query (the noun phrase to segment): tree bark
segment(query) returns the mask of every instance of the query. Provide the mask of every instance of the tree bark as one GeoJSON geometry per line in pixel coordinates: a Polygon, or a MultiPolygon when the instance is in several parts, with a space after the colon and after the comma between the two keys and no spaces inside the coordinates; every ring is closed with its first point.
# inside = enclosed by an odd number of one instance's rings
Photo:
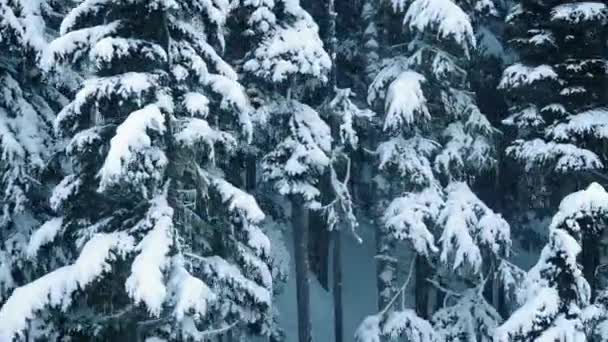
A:
{"type": "Polygon", "coordinates": [[[321,211],[314,211],[310,212],[309,229],[309,258],[311,265],[311,271],[317,278],[323,288],[329,291],[329,257],[330,233],[327,228],[326,220],[321,211]]]}
{"type": "Polygon", "coordinates": [[[342,291],[343,282],[342,281],[342,272],[341,249],[341,235],[339,230],[335,229],[332,233],[333,239],[333,288],[334,310],[334,322],[335,342],[343,342],[343,314],[342,291]]]}
{"type": "Polygon", "coordinates": [[[583,274],[585,278],[589,284],[591,289],[592,298],[590,299],[595,299],[597,287],[595,271],[599,264],[599,246],[598,242],[599,238],[596,234],[583,234],[582,240],[582,251],[580,255],[581,263],[583,267],[583,274]]]}
{"type": "Polygon", "coordinates": [[[396,274],[396,261],[393,256],[394,245],[392,240],[385,233],[381,231],[381,226],[376,226],[376,247],[377,253],[376,257],[377,261],[377,273],[376,277],[377,281],[378,303],[378,309],[383,310],[390,301],[396,292],[395,286],[396,274]]]}
{"type": "Polygon", "coordinates": [[[426,279],[428,278],[431,273],[430,265],[428,263],[425,256],[417,255],[416,258],[416,271],[415,292],[416,312],[421,318],[428,319],[430,315],[429,304],[429,284],[426,279]]]}
{"type": "Polygon", "coordinates": [[[304,204],[304,200],[299,196],[295,196],[291,198],[292,210],[292,217],[291,215],[294,243],[295,264],[296,276],[296,284],[298,312],[298,330],[299,342],[312,342],[311,327],[310,304],[310,288],[308,276],[309,269],[308,252],[308,211],[304,204]]]}
{"type": "Polygon", "coordinates": [[[257,177],[257,170],[256,155],[252,153],[249,153],[246,158],[245,182],[246,190],[250,193],[256,190],[257,183],[256,185],[257,177]]]}

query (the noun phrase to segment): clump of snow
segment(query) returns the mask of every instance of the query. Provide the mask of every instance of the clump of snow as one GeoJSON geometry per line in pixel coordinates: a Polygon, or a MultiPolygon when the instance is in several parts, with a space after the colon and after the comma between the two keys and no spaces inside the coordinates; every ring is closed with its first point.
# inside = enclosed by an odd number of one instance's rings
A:
{"type": "Polygon", "coordinates": [[[328,72],[331,66],[331,60],[323,48],[323,44],[318,34],[318,29],[314,22],[301,18],[288,27],[281,28],[262,43],[260,47],[256,49],[251,59],[245,63],[244,69],[259,77],[278,83],[283,82],[295,75],[311,76],[322,81],[326,81],[328,72]]]}
{"type": "Polygon", "coordinates": [[[443,201],[441,194],[437,189],[432,188],[428,188],[418,193],[409,193],[402,197],[398,197],[391,202],[383,214],[383,220],[385,225],[397,240],[409,241],[417,252],[423,255],[429,255],[429,253],[437,251],[433,235],[430,228],[426,224],[435,220],[439,214],[443,201]]]}
{"type": "Polygon", "coordinates": [[[548,167],[559,173],[566,173],[574,171],[600,169],[603,167],[602,161],[596,154],[589,150],[584,149],[572,144],[548,142],[539,139],[525,141],[521,140],[516,140],[506,151],[508,155],[523,163],[526,170],[530,170],[548,167]]]}
{"type": "Polygon", "coordinates": [[[215,178],[213,182],[214,185],[220,194],[223,202],[228,204],[228,209],[232,211],[236,211],[241,213],[251,222],[257,223],[263,220],[265,216],[254,197],[242,190],[234,186],[228,182],[220,178],[215,178]]]}
{"type": "Polygon", "coordinates": [[[209,150],[209,159],[213,161],[215,158],[215,146],[219,143],[223,144],[228,150],[232,150],[236,147],[237,141],[230,133],[219,131],[210,126],[206,120],[197,118],[188,118],[180,122],[178,131],[175,134],[176,141],[185,146],[190,147],[194,147],[201,143],[205,145],[209,150]]]}
{"type": "Polygon", "coordinates": [[[570,140],[574,137],[589,136],[593,136],[600,139],[608,138],[608,110],[604,108],[596,108],[579,113],[568,117],[566,122],[562,122],[549,129],[547,133],[548,135],[557,139],[566,141],[570,140]]]}
{"type": "Polygon", "coordinates": [[[173,244],[173,210],[168,204],[164,195],[159,195],[153,200],[146,216],[135,229],[150,229],[135,249],[140,252],[135,258],[131,267],[131,274],[127,279],[125,284],[128,295],[137,303],[143,302],[152,316],[159,316],[167,294],[163,273],[168,266],[170,249],[173,244]]]}
{"type": "Polygon", "coordinates": [[[41,67],[46,70],[52,69],[57,63],[64,62],[74,62],[80,59],[86,55],[86,51],[81,51],[86,47],[94,46],[96,42],[116,32],[121,24],[118,20],[107,24],[85,28],[67,33],[52,41],[44,51],[41,57],[40,62],[41,67]]]}
{"type": "Polygon", "coordinates": [[[559,5],[553,8],[551,12],[551,21],[560,21],[575,25],[590,21],[605,23],[608,18],[608,9],[605,3],[598,2],[579,2],[575,3],[567,3],[559,5]]]}
{"type": "Polygon", "coordinates": [[[40,248],[46,244],[53,241],[61,229],[63,224],[63,217],[57,217],[51,219],[47,221],[37,230],[33,233],[26,249],[26,255],[30,258],[34,258],[37,254],[40,248]]]}
{"type": "Polygon", "coordinates": [[[441,261],[447,264],[449,257],[453,257],[452,265],[455,270],[465,262],[472,267],[475,272],[479,271],[483,261],[481,248],[487,248],[487,251],[499,256],[501,251],[507,250],[511,243],[510,236],[510,228],[507,222],[499,215],[490,210],[470,189],[465,183],[458,182],[450,184],[446,189],[447,199],[439,217],[439,221],[443,229],[440,239],[441,245],[441,261]]]}
{"type": "Polygon", "coordinates": [[[537,82],[548,80],[557,80],[558,76],[551,66],[547,65],[532,66],[528,66],[518,63],[516,63],[506,68],[503,73],[501,81],[499,84],[499,89],[517,88],[530,85],[537,82]]]}
{"type": "Polygon", "coordinates": [[[605,217],[608,213],[608,193],[599,183],[591,183],[588,188],[568,195],[561,201],[558,213],[553,218],[549,229],[556,229],[565,226],[578,232],[582,229],[576,221],[581,218],[590,217],[596,219],[605,217]]]}
{"type": "Polygon", "coordinates": [[[188,112],[193,116],[197,116],[202,118],[206,118],[209,113],[209,99],[204,95],[200,93],[196,92],[189,92],[184,95],[183,103],[188,112]]]}
{"type": "Polygon", "coordinates": [[[409,7],[404,18],[404,22],[409,28],[418,32],[428,32],[431,30],[436,29],[440,37],[453,39],[464,48],[466,55],[476,47],[476,40],[469,16],[456,4],[450,0],[415,0],[409,7]]]}
{"type": "Polygon", "coordinates": [[[209,304],[215,301],[217,297],[205,283],[199,279],[191,275],[184,267],[184,260],[180,257],[175,257],[173,263],[173,271],[168,286],[171,291],[171,296],[175,304],[173,314],[177,321],[181,321],[185,316],[193,313],[194,319],[198,321],[206,315],[209,304]]]}
{"type": "Polygon", "coordinates": [[[0,309],[0,341],[11,341],[18,336],[23,337],[22,333],[27,327],[27,322],[35,317],[36,313],[48,306],[57,307],[64,311],[71,305],[73,295],[79,290],[84,288],[106,272],[111,270],[111,262],[131,251],[134,245],[133,238],[125,233],[113,233],[109,234],[98,234],[92,237],[83,248],[78,258],[74,264],[62,267],[26,285],[16,289],[0,309]]]}
{"type": "Polygon", "coordinates": [[[139,155],[150,149],[157,152],[151,159],[158,159],[161,152],[152,148],[152,140],[148,134],[148,130],[164,133],[165,129],[165,124],[164,117],[157,105],[149,105],[139,110],[131,113],[117,129],[116,134],[111,140],[110,145],[110,149],[103,165],[99,172],[100,180],[100,189],[102,191],[122,177],[128,172],[128,167],[131,163],[136,162],[139,155]]]}
{"type": "Polygon", "coordinates": [[[431,117],[427,105],[427,101],[422,90],[421,86],[426,80],[424,76],[414,71],[407,71],[400,74],[390,85],[387,91],[385,109],[386,114],[384,122],[384,130],[399,130],[409,126],[416,122],[427,122],[431,117]]]}
{"type": "Polygon", "coordinates": [[[58,211],[61,207],[65,201],[70,196],[76,193],[82,184],[82,181],[76,175],[72,174],[65,177],[62,180],[53,190],[51,197],[49,201],[51,209],[58,211]]]}

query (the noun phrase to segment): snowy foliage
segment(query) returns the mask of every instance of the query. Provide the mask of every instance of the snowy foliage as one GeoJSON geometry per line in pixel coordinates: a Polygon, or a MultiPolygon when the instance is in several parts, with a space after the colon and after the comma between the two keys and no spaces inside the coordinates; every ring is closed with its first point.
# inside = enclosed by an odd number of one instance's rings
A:
{"type": "Polygon", "coordinates": [[[432,224],[438,217],[443,201],[441,194],[435,189],[430,188],[418,193],[409,193],[405,196],[394,199],[385,211],[383,219],[386,228],[396,239],[410,242],[415,250],[422,255],[426,255],[437,250],[431,228],[432,224]]]}
{"type": "Polygon", "coordinates": [[[521,140],[515,141],[512,146],[509,146],[506,151],[508,155],[523,164],[527,171],[546,168],[552,169],[558,173],[566,173],[574,171],[601,169],[603,164],[599,157],[593,152],[586,149],[580,148],[575,145],[564,143],[546,142],[540,139],[536,139],[527,141],[521,140]]]}
{"type": "Polygon", "coordinates": [[[475,48],[476,42],[471,23],[470,18],[459,6],[450,0],[416,0],[409,6],[404,18],[404,22],[410,29],[420,33],[433,32],[434,29],[439,37],[446,39],[453,39],[457,44],[461,46],[467,55],[475,48]]]}
{"type": "Polygon", "coordinates": [[[495,340],[500,342],[505,341],[522,340],[580,342],[585,341],[584,328],[580,311],[590,303],[590,289],[577,262],[577,257],[581,250],[579,243],[568,231],[560,228],[552,228],[549,242],[542,251],[538,262],[527,274],[522,284],[519,297],[522,303],[521,307],[510,316],[496,331],[495,340]]]}
{"type": "Polygon", "coordinates": [[[0,336],[2,340],[11,341],[15,336],[20,336],[27,327],[27,321],[35,317],[38,312],[49,306],[58,308],[63,311],[67,311],[72,301],[72,297],[77,291],[84,289],[98,278],[112,269],[110,262],[122,257],[133,249],[134,240],[125,233],[96,234],[83,248],[74,264],[62,267],[22,287],[16,289],[0,310],[0,336]]]}
{"type": "Polygon", "coordinates": [[[442,341],[469,341],[488,342],[493,341],[494,332],[503,320],[498,313],[483,297],[477,289],[471,289],[462,294],[461,297],[456,299],[456,303],[447,307],[442,308],[434,314],[431,320],[433,327],[442,341]]]}
{"type": "Polygon", "coordinates": [[[274,183],[279,193],[283,195],[301,195],[308,201],[314,201],[320,192],[316,185],[319,177],[329,165],[330,161],[329,153],[331,148],[332,139],[329,126],[324,122],[316,111],[310,107],[296,101],[280,102],[267,109],[273,119],[279,120],[282,126],[273,149],[263,158],[263,168],[266,179],[274,183]]]}
{"type": "Polygon", "coordinates": [[[326,75],[331,65],[331,60],[323,48],[323,44],[318,35],[318,27],[306,13],[299,15],[293,24],[286,27],[281,27],[274,32],[255,50],[250,58],[244,65],[245,70],[272,83],[281,83],[293,79],[297,76],[302,77],[312,77],[323,82],[327,80],[326,75]]]}
{"type": "Polygon", "coordinates": [[[417,316],[414,311],[409,309],[402,311],[395,311],[388,314],[387,317],[381,317],[377,315],[367,317],[358,328],[355,334],[355,340],[358,342],[380,342],[383,338],[398,339],[403,339],[414,342],[437,342],[441,340],[434,329],[429,322],[417,316]]]}
{"type": "Polygon", "coordinates": [[[452,265],[453,269],[457,269],[461,266],[470,266],[474,272],[479,272],[482,264],[487,257],[499,258],[507,255],[511,244],[510,231],[509,225],[500,215],[496,214],[477,197],[465,183],[452,183],[446,189],[447,195],[445,205],[438,219],[443,229],[440,239],[441,247],[441,262],[452,265]]]}

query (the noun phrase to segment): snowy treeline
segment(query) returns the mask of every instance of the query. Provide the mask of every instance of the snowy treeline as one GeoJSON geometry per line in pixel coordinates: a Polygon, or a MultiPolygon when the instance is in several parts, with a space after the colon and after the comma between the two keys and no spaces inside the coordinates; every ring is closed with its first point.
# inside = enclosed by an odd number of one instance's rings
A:
{"type": "Polygon", "coordinates": [[[0,342],[33,341],[235,342],[240,341],[313,341],[315,302],[310,298],[312,279],[332,295],[334,342],[497,342],[520,341],[557,342],[608,342],[608,193],[602,185],[608,178],[603,170],[608,157],[608,7],[604,2],[461,0],[0,0],[0,342]],[[375,271],[362,268],[356,276],[377,283],[365,291],[378,301],[355,330],[344,330],[349,298],[343,295],[345,266],[352,262],[341,246],[344,236],[375,247],[375,271]],[[295,278],[297,331],[284,331],[277,302],[289,277],[295,278]]]}

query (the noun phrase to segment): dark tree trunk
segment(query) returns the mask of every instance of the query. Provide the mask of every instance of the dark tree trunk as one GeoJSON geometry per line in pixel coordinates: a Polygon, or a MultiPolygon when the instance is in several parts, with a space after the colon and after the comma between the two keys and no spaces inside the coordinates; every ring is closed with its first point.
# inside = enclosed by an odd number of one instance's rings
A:
{"type": "Polygon", "coordinates": [[[246,190],[251,193],[251,192],[255,191],[257,178],[257,170],[256,155],[252,153],[249,153],[246,158],[245,182],[246,190]]]}
{"type": "Polygon", "coordinates": [[[296,274],[297,305],[298,307],[298,330],[299,342],[312,342],[311,327],[310,304],[310,294],[308,274],[309,270],[308,251],[308,211],[304,204],[303,199],[299,196],[295,196],[291,198],[292,210],[292,225],[294,241],[295,266],[296,274]]]}
{"type": "Polygon", "coordinates": [[[341,236],[340,231],[336,229],[332,232],[333,240],[333,288],[334,310],[334,320],[335,342],[343,342],[343,314],[342,291],[342,272],[341,249],[341,236]]]}
{"type": "Polygon", "coordinates": [[[432,271],[425,256],[417,255],[416,260],[415,293],[416,311],[419,316],[425,319],[428,319],[431,313],[429,311],[429,291],[430,285],[426,280],[430,275],[432,271]]]}
{"type": "Polygon", "coordinates": [[[393,256],[394,247],[393,242],[381,229],[378,225],[376,228],[376,247],[377,253],[376,257],[377,261],[377,273],[376,277],[377,281],[378,301],[378,309],[381,310],[387,305],[396,292],[395,286],[396,274],[396,261],[393,256]]]}
{"type": "Polygon", "coordinates": [[[583,274],[585,278],[589,284],[591,288],[592,300],[595,299],[595,293],[597,289],[597,285],[595,271],[599,264],[599,246],[598,242],[599,238],[596,234],[584,234],[583,236],[581,256],[580,255],[580,260],[583,267],[583,274]]]}
{"type": "Polygon", "coordinates": [[[309,256],[312,273],[316,276],[319,282],[323,288],[329,291],[329,261],[328,263],[329,256],[330,234],[324,217],[322,213],[318,211],[310,211],[309,232],[309,256]]]}

